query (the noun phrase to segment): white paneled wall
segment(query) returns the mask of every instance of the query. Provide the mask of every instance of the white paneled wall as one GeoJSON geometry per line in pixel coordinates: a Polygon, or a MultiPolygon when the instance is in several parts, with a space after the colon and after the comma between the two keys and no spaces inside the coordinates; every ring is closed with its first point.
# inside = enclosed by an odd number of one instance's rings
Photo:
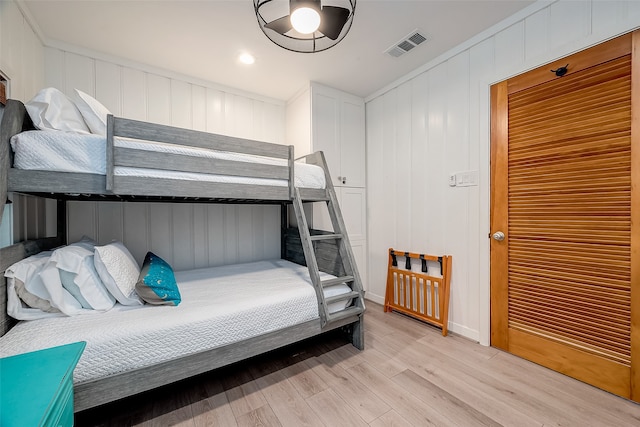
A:
{"type": "Polygon", "coordinates": [[[453,264],[450,315],[450,329],[485,344],[489,344],[489,106],[489,85],[590,46],[640,26],[640,2],[636,1],[563,1],[535,4],[454,50],[369,98],[367,104],[367,154],[369,290],[366,296],[381,303],[384,297],[388,247],[417,252],[452,254],[453,264]],[[479,186],[448,187],[448,174],[468,170],[479,171],[479,186]]]}
{"type": "Polygon", "coordinates": [[[106,106],[114,115],[153,122],[276,143],[284,143],[284,102],[255,97],[214,86],[191,82],[166,75],[160,70],[153,72],[50,47],[45,48],[45,85],[55,87],[72,97],[75,87],[93,96],[106,106]]]}
{"type": "MultiPolygon", "coordinates": [[[[97,202],[69,202],[68,233],[70,243],[86,235],[102,243],[114,240],[122,240],[140,263],[149,249],[165,259],[178,270],[280,257],[280,224],[279,207],[275,206],[97,202]]],[[[116,115],[136,119],[276,143],[284,143],[284,102],[269,100],[192,82],[163,74],[161,70],[153,72],[81,54],[48,47],[46,51],[46,86],[57,87],[71,97],[77,88],[95,97],[116,115]]]]}
{"type": "MultiPolygon", "coordinates": [[[[26,102],[42,87],[44,80],[44,49],[40,40],[14,1],[0,0],[0,71],[8,80],[8,97],[26,102]]],[[[55,234],[55,205],[41,199],[16,195],[9,195],[14,204],[13,229],[13,236],[15,241],[55,234]],[[52,222],[47,215],[47,208],[54,213],[52,222]]]]}
{"type": "Polygon", "coordinates": [[[138,262],[142,262],[147,251],[152,251],[166,260],[177,270],[181,270],[275,258],[280,258],[280,206],[173,203],[85,202],[69,202],[68,226],[69,230],[69,242],[78,241],[84,234],[103,244],[116,239],[125,243],[138,262]]]}

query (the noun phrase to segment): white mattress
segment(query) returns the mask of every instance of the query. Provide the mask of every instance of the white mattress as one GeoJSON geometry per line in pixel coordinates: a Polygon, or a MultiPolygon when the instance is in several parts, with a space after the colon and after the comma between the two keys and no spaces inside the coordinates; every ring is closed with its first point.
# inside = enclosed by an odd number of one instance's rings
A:
{"type": "MultiPolygon", "coordinates": [[[[273,260],[244,264],[177,272],[176,277],[182,297],[179,307],[157,306],[127,307],[119,305],[104,313],[36,320],[20,322],[0,339],[0,357],[8,356],[78,341],[86,341],[87,345],[74,373],[74,382],[79,383],[211,349],[318,318],[317,302],[307,268],[284,260],[273,260]]],[[[337,295],[351,290],[345,283],[327,288],[324,295],[337,295]]],[[[330,307],[331,312],[348,306],[348,301],[339,306],[330,307]]]]}
{"type": "MultiPolygon", "coordinates": [[[[14,151],[14,167],[18,169],[101,174],[106,174],[106,138],[100,135],[82,134],[48,130],[22,132],[11,138],[11,144],[14,151]]],[[[276,159],[229,152],[202,149],[171,144],[151,143],[123,138],[115,138],[114,142],[115,146],[150,151],[195,156],[207,158],[287,166],[287,161],[276,159]]],[[[118,176],[130,176],[154,178],[165,178],[200,181],[278,186],[287,186],[287,180],[253,178],[208,174],[177,172],[162,170],[122,167],[115,167],[114,174],[118,176]]],[[[295,166],[295,186],[302,188],[323,189],[326,184],[323,169],[318,166],[297,162],[295,166]]]]}

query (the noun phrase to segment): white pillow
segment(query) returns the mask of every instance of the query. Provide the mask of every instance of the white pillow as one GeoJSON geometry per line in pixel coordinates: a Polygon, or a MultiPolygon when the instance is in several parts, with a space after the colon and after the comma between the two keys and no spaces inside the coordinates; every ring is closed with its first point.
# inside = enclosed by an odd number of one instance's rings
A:
{"type": "Polygon", "coordinates": [[[75,96],[73,101],[80,112],[91,133],[106,136],[106,131],[107,115],[112,113],[103,105],[93,97],[75,88],[75,96]]]}
{"type": "Polygon", "coordinates": [[[92,310],[106,311],[112,308],[115,303],[115,298],[111,295],[102,282],[94,266],[94,257],[93,246],[90,241],[84,240],[55,250],[51,256],[49,263],[40,274],[52,297],[52,304],[68,315],[80,313],[72,308],[69,313],[62,307],[67,307],[71,304],[75,305],[72,301],[68,301],[67,293],[71,295],[79,304],[81,308],[92,310]],[[61,296],[63,300],[56,299],[55,296],[61,296]],[[59,291],[60,286],[66,292],[59,291]],[[55,270],[55,274],[49,270],[55,270]],[[58,289],[57,292],[50,289],[58,289]]]}
{"type": "Polygon", "coordinates": [[[71,245],[75,246],[79,246],[83,247],[92,252],[94,251],[95,246],[97,246],[98,242],[89,237],[85,235],[83,235],[81,239],[71,244],[71,245]]]}
{"type": "Polygon", "coordinates": [[[43,318],[64,316],[61,312],[52,306],[49,301],[49,296],[39,275],[39,273],[48,262],[51,252],[41,252],[41,253],[22,260],[9,267],[5,272],[7,279],[7,314],[16,319],[21,320],[33,320],[43,318]]]}
{"type": "Polygon", "coordinates": [[[102,281],[111,294],[115,297],[117,301],[123,305],[142,305],[143,303],[135,291],[135,287],[140,273],[140,268],[134,258],[125,246],[120,242],[113,242],[107,245],[95,247],[95,257],[94,259],[95,267],[102,281]]]}
{"type": "Polygon", "coordinates": [[[24,105],[36,128],[41,129],[58,130],[62,131],[86,134],[90,132],[80,112],[74,103],[65,95],[57,89],[53,88],[45,88],[40,91],[29,101],[24,105]]]}
{"type": "Polygon", "coordinates": [[[55,263],[49,262],[40,272],[39,274],[50,296],[49,300],[52,306],[58,309],[67,316],[72,316],[80,314],[84,311],[89,311],[84,309],[79,301],[73,297],[73,295],[62,286],[60,275],[55,263]]]}

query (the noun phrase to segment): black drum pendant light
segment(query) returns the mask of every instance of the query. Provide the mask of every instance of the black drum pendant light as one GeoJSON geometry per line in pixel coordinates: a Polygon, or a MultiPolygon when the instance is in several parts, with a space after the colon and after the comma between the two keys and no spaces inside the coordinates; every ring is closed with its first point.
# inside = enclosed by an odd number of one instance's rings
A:
{"type": "Polygon", "coordinates": [[[294,52],[311,53],[323,51],[332,47],[341,41],[350,30],[355,12],[356,0],[328,0],[326,6],[322,0],[291,0],[287,1],[271,0],[254,0],[254,6],[257,19],[261,29],[270,40],[281,47],[294,52]]]}

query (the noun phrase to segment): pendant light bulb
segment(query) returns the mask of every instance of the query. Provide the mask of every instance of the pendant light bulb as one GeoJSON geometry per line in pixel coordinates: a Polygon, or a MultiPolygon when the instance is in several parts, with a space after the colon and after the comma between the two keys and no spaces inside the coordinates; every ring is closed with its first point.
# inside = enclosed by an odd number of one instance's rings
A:
{"type": "Polygon", "coordinates": [[[290,18],[293,27],[296,31],[302,34],[310,34],[315,32],[319,28],[320,22],[320,15],[315,9],[308,7],[301,7],[292,12],[290,18]]]}

